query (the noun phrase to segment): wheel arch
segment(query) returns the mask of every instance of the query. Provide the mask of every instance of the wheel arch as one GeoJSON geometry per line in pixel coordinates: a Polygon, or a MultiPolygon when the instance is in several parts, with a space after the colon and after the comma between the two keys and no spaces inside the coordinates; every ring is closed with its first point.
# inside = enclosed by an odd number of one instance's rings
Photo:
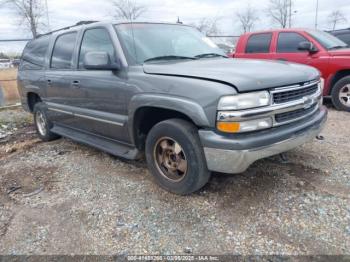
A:
{"type": "Polygon", "coordinates": [[[145,95],[139,96],[133,98],[130,104],[129,111],[129,133],[133,143],[138,149],[143,150],[146,137],[151,128],[156,124],[167,119],[176,118],[183,119],[188,121],[199,127],[207,127],[210,125],[206,115],[202,107],[198,104],[190,100],[176,97],[167,97],[159,95],[145,95]]]}
{"type": "Polygon", "coordinates": [[[347,76],[350,76],[350,69],[343,69],[345,70],[341,70],[335,73],[331,80],[330,84],[329,95],[331,94],[334,87],[337,82],[341,79],[347,76]]]}

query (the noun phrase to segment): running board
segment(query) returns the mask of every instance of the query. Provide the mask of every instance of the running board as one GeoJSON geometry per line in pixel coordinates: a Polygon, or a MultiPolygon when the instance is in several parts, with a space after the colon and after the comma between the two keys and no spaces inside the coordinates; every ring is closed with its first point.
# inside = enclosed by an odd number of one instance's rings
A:
{"type": "Polygon", "coordinates": [[[51,131],[56,134],[73,140],[77,142],[91,146],[111,154],[120,157],[127,159],[132,160],[140,159],[142,155],[140,151],[136,148],[118,143],[117,141],[97,136],[59,125],[55,124],[51,131]]]}

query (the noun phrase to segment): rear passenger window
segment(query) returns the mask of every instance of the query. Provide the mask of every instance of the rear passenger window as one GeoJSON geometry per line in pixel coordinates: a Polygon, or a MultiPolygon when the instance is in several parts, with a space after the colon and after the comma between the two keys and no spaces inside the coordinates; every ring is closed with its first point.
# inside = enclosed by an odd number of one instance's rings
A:
{"type": "Polygon", "coordinates": [[[84,57],[87,52],[96,51],[100,51],[107,52],[109,55],[111,60],[113,61],[115,56],[115,53],[113,45],[109,34],[107,30],[102,28],[97,28],[95,29],[90,29],[85,31],[82,42],[80,51],[79,60],[79,68],[83,68],[83,65],[84,57]]]}
{"type": "Polygon", "coordinates": [[[270,45],[272,37],[272,33],[264,33],[260,34],[255,34],[249,37],[249,38],[246,49],[246,53],[269,53],[270,45]]]}
{"type": "Polygon", "coordinates": [[[28,43],[25,48],[23,52],[22,59],[21,68],[25,70],[36,70],[41,69],[44,67],[46,54],[48,49],[50,38],[49,36],[43,36],[39,38],[28,43]]]}
{"type": "Polygon", "coordinates": [[[279,33],[278,39],[277,50],[278,53],[287,53],[304,52],[306,51],[300,50],[299,51],[298,47],[301,42],[309,42],[306,38],[301,35],[297,33],[291,32],[281,32],[283,33],[279,33]]]}
{"type": "Polygon", "coordinates": [[[76,41],[77,33],[70,33],[59,36],[56,40],[52,56],[51,63],[51,68],[60,69],[69,69],[72,67],[73,55],[75,45],[76,41]]]}

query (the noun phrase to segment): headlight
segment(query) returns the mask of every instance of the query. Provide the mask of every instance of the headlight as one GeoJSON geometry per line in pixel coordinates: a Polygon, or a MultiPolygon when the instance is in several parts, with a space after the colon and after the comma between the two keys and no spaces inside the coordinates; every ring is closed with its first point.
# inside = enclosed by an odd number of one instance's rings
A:
{"type": "Polygon", "coordinates": [[[263,92],[256,92],[241,94],[234,95],[230,96],[222,97],[219,102],[218,106],[218,110],[237,110],[253,108],[259,107],[266,106],[270,104],[270,96],[269,92],[265,91],[261,91],[263,92]]]}
{"type": "Polygon", "coordinates": [[[217,122],[217,129],[222,132],[229,133],[241,133],[255,131],[272,127],[273,122],[271,118],[265,118],[263,119],[259,119],[246,121],[238,122],[217,122]]]}

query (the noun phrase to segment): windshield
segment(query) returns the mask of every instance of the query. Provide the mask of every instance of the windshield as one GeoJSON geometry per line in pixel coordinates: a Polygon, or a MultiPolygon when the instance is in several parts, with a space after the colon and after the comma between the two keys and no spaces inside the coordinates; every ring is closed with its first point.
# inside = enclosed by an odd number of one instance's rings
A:
{"type": "Polygon", "coordinates": [[[347,44],[342,41],[334,36],[328,33],[322,31],[314,30],[308,30],[307,32],[314,38],[325,48],[329,50],[330,49],[339,48],[343,48],[347,47],[347,44]]]}
{"type": "Polygon", "coordinates": [[[177,59],[190,59],[204,54],[209,55],[206,57],[225,56],[224,52],[209,39],[203,35],[197,30],[189,26],[162,24],[149,24],[136,23],[132,24],[120,24],[115,26],[124,50],[130,63],[137,64],[142,64],[146,61],[164,60],[177,59]]]}

